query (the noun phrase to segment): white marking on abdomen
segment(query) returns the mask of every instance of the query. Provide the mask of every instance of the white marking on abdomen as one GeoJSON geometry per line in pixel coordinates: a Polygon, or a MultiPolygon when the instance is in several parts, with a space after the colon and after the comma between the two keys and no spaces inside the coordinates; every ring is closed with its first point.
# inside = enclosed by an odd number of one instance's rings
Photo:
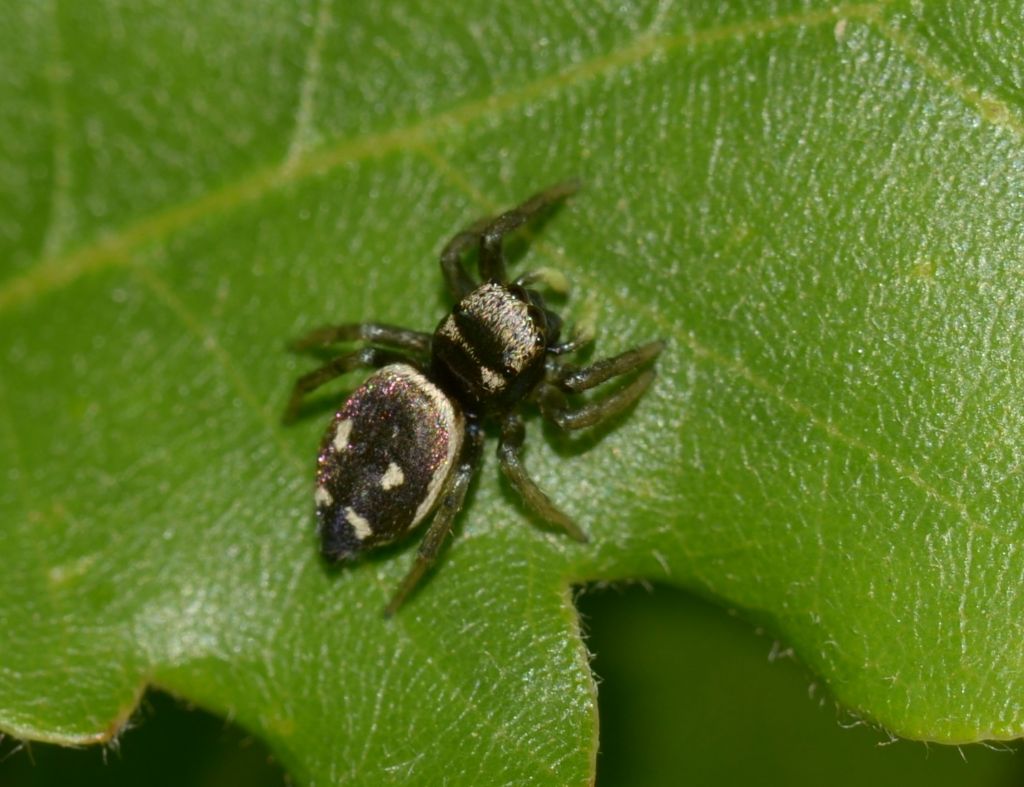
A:
{"type": "Polygon", "coordinates": [[[432,510],[462,446],[465,427],[463,415],[454,403],[436,386],[411,366],[404,364],[397,364],[388,368],[396,376],[403,377],[414,384],[418,391],[430,399],[434,412],[441,418],[439,427],[448,437],[446,448],[446,455],[443,461],[435,470],[429,481],[426,492],[414,515],[410,526],[415,525],[432,510]]]}
{"type": "Polygon", "coordinates": [[[333,502],[333,497],[327,488],[323,486],[318,486],[315,491],[314,498],[315,503],[319,506],[330,506],[333,502]]]}
{"type": "Polygon", "coordinates": [[[386,471],[381,478],[380,484],[385,491],[404,484],[404,474],[401,468],[396,463],[391,462],[386,471]]]}
{"type": "Polygon", "coordinates": [[[357,539],[363,540],[372,533],[372,529],[368,520],[361,516],[350,507],[345,508],[345,517],[348,523],[353,527],[357,539]]]}
{"type": "Polygon", "coordinates": [[[352,428],[352,423],[351,419],[345,419],[338,424],[335,436],[332,445],[336,451],[341,451],[347,448],[352,428]]]}

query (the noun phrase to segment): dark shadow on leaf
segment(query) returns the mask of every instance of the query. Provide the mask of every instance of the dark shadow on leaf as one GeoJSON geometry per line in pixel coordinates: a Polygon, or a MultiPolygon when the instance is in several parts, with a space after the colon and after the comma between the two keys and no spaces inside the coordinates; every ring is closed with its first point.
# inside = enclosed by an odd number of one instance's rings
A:
{"type": "Polygon", "coordinates": [[[127,728],[109,745],[74,748],[42,743],[22,744],[9,738],[0,745],[0,783],[6,787],[100,787],[125,787],[144,784],[154,787],[177,787],[181,785],[222,785],[226,787],[280,787],[290,782],[261,742],[242,729],[214,715],[187,705],[161,692],[151,690],[145,695],[127,728]]]}

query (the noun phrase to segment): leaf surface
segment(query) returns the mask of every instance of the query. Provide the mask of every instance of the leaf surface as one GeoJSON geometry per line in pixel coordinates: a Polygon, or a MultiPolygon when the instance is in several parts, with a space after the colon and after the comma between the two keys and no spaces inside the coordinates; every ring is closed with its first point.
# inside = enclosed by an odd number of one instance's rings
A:
{"type": "Polygon", "coordinates": [[[297,4],[104,3],[9,6],[0,57],[0,421],[0,727],[19,736],[69,742],[105,739],[121,726],[146,685],[157,685],[237,720],[266,739],[301,783],[504,782],[588,783],[596,750],[595,696],[569,583],[646,576],[710,594],[772,626],[851,708],[903,735],[947,742],[1019,736],[1022,724],[1022,401],[1019,379],[1024,175],[1020,4],[719,2],[611,7],[594,4],[297,4]],[[316,415],[285,429],[278,420],[292,380],[314,362],[286,354],[283,341],[323,322],[372,319],[430,330],[449,306],[435,260],[442,243],[468,221],[574,174],[587,188],[539,230],[516,265],[557,265],[577,285],[565,313],[578,316],[589,301],[600,316],[599,354],[611,354],[658,335],[668,340],[656,387],[631,414],[594,436],[568,440],[530,421],[527,461],[535,477],[592,536],[586,547],[534,526],[489,455],[455,538],[429,583],[392,622],[380,610],[413,557],[416,539],[345,571],[328,571],[317,558],[310,497],[314,454],[330,408],[356,380],[332,386],[316,415]]]}

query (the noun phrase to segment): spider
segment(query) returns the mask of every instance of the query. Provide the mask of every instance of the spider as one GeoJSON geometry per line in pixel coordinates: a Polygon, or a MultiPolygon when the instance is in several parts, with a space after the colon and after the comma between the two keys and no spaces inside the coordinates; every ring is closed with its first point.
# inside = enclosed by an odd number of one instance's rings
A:
{"type": "Polygon", "coordinates": [[[538,269],[508,280],[503,248],[506,235],[578,190],[579,183],[573,180],[552,186],[504,213],[471,224],[448,241],[440,257],[442,273],[456,304],[431,334],[380,323],[352,323],[319,327],[290,344],[297,351],[361,341],[363,348],[341,355],[296,380],[284,420],[295,419],[306,395],[332,379],[360,368],[377,368],[336,412],[320,444],[314,496],[322,554],[330,562],[350,561],[366,551],[398,540],[434,513],[413,564],[385,609],[386,617],[395,613],[435,560],[463,504],[468,486],[481,461],[485,421],[496,421],[501,432],[497,451],[501,469],[530,509],[577,541],[587,541],[585,534],[530,478],[519,457],[525,434],[519,405],[534,402],[543,417],[567,431],[601,424],[623,412],[641,396],[656,376],[651,364],[665,344],[656,340],[579,368],[560,359],[593,341],[593,331],[581,328],[563,342],[561,317],[547,307],[535,284],[558,292],[567,288],[563,276],[547,269],[538,269]],[[637,370],[643,370],[625,386],[605,397],[574,406],[568,397],[637,370]],[[480,282],[469,275],[462,258],[477,246],[480,282]]]}

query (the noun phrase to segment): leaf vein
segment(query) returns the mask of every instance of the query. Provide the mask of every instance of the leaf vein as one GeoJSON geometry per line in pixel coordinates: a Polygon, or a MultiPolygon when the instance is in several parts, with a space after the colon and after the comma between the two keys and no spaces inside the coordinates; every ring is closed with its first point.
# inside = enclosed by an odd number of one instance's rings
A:
{"type": "MultiPolygon", "coordinates": [[[[986,532],[995,540],[1005,543],[1013,543],[1010,539],[973,515],[962,501],[942,491],[919,472],[860,438],[846,433],[830,420],[820,415],[806,403],[785,393],[780,386],[749,368],[741,360],[729,357],[701,342],[693,332],[675,324],[659,313],[650,313],[629,294],[604,287],[603,282],[590,276],[583,267],[571,260],[563,251],[538,240],[535,245],[555,261],[575,271],[577,277],[586,281],[586,290],[599,292],[631,313],[648,313],[664,334],[673,336],[682,342],[697,359],[707,361],[741,379],[754,388],[770,396],[798,415],[804,418],[829,439],[868,457],[873,463],[888,466],[897,476],[909,482],[928,496],[955,513],[974,530],[986,532]]],[[[439,173],[487,210],[494,212],[498,209],[494,201],[487,198],[449,161],[430,146],[421,146],[420,151],[439,173]]]]}
{"type": "Polygon", "coordinates": [[[879,14],[868,14],[866,20],[881,36],[892,44],[928,77],[941,84],[976,113],[981,120],[993,126],[1008,131],[1019,140],[1024,138],[1024,120],[1016,114],[1007,102],[969,82],[963,75],[958,74],[955,70],[931,56],[915,41],[913,36],[879,14]]]}
{"type": "Polygon", "coordinates": [[[338,140],[289,162],[268,164],[230,183],[191,199],[149,214],[117,230],[113,230],[63,255],[42,258],[25,273],[0,285],[0,312],[69,284],[87,274],[133,263],[133,253],[148,243],[156,242],[211,215],[224,213],[258,199],[275,190],[354,162],[382,157],[401,151],[414,151],[422,143],[478,121],[556,94],[559,90],[588,82],[639,62],[683,48],[699,48],[789,29],[814,27],[842,18],[870,18],[894,0],[883,0],[869,4],[851,4],[661,36],[642,36],[611,52],[570,66],[501,94],[471,100],[423,118],[407,126],[338,140]]]}
{"type": "Polygon", "coordinates": [[[209,354],[258,420],[262,422],[280,449],[280,454],[300,473],[305,474],[307,464],[301,461],[288,443],[283,440],[276,420],[259,401],[253,389],[237,368],[215,335],[203,322],[174,292],[168,283],[152,268],[140,267],[134,269],[136,276],[157,300],[165,306],[198,341],[200,346],[209,354]]]}
{"type": "MultiPolygon", "coordinates": [[[[464,714],[471,712],[480,713],[479,706],[473,698],[475,691],[467,691],[459,684],[455,682],[451,674],[440,666],[431,655],[423,652],[422,646],[397,618],[392,619],[399,634],[411,649],[421,653],[421,662],[430,667],[460,700],[464,714]]],[[[485,714],[488,719],[494,722],[492,744],[499,739],[511,744],[515,752],[536,765],[539,771],[546,771],[554,773],[551,764],[540,759],[530,747],[524,745],[522,740],[511,735],[507,720],[490,714],[485,714]]]]}
{"type": "Polygon", "coordinates": [[[306,58],[303,76],[300,84],[299,99],[292,138],[288,146],[284,166],[286,170],[296,164],[307,150],[311,148],[315,140],[315,130],[313,122],[317,89],[320,81],[322,52],[327,30],[331,23],[330,0],[319,0],[315,21],[306,58]]]}
{"type": "Polygon", "coordinates": [[[63,44],[58,21],[58,0],[50,0],[47,6],[50,25],[50,54],[51,60],[46,69],[46,80],[53,139],[52,150],[53,182],[51,193],[48,225],[43,235],[42,254],[45,259],[58,254],[71,228],[74,211],[70,196],[72,183],[70,145],[71,137],[66,96],[64,85],[67,74],[63,59],[63,44]]]}

